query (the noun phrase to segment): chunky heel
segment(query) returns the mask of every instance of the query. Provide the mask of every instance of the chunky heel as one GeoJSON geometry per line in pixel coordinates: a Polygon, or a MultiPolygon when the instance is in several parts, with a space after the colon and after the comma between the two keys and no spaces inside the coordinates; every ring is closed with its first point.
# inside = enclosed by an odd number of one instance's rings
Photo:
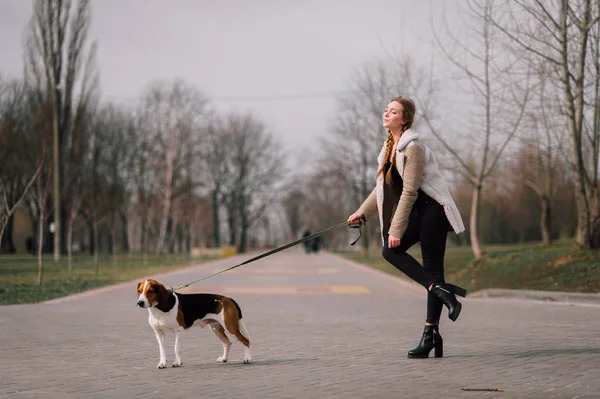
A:
{"type": "Polygon", "coordinates": [[[436,342],[434,349],[434,354],[435,358],[439,358],[443,357],[443,341],[440,340],[439,342],[436,342]]]}
{"type": "Polygon", "coordinates": [[[466,297],[468,291],[465,289],[452,284],[446,284],[446,285],[453,293],[462,297],[466,297]]]}
{"type": "Polygon", "coordinates": [[[458,318],[462,308],[462,305],[458,300],[452,311],[449,311],[449,318],[454,322],[458,318]]]}
{"type": "Polygon", "coordinates": [[[426,325],[423,332],[422,338],[417,347],[413,349],[408,352],[408,358],[428,358],[431,351],[433,348],[435,357],[443,357],[443,341],[441,336],[439,333],[439,328],[437,325],[435,326],[426,325]]]}
{"type": "Polygon", "coordinates": [[[448,308],[448,316],[452,321],[456,321],[461,311],[462,306],[461,303],[456,300],[455,294],[455,290],[458,290],[460,294],[466,294],[466,290],[459,287],[454,286],[450,284],[442,283],[436,283],[430,291],[433,294],[448,308]]]}

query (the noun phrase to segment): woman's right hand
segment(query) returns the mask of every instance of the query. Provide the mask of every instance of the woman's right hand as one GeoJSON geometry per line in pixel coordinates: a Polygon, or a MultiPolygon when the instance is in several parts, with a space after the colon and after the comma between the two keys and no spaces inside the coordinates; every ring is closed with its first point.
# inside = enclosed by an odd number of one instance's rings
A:
{"type": "Polygon", "coordinates": [[[363,222],[365,219],[364,215],[362,212],[358,212],[358,211],[349,216],[348,221],[348,223],[352,225],[357,224],[362,220],[363,222]]]}

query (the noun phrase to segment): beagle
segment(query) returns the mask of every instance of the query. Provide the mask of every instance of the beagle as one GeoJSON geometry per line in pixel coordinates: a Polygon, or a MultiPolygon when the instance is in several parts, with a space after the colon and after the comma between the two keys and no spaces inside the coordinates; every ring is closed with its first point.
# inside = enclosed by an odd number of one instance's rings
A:
{"type": "Polygon", "coordinates": [[[175,361],[171,366],[176,367],[182,366],[181,349],[181,330],[196,326],[204,328],[207,324],[222,343],[224,350],[223,355],[215,361],[220,362],[227,362],[229,351],[232,343],[225,333],[227,331],[243,344],[245,353],[242,362],[251,363],[250,341],[248,333],[244,324],[240,307],[234,300],[225,296],[214,294],[197,293],[187,294],[171,292],[163,285],[155,280],[149,279],[140,282],[137,287],[137,306],[143,308],[148,308],[149,316],[148,320],[155,333],[159,345],[160,359],[157,368],[161,369],[166,367],[165,338],[165,331],[173,331],[175,335],[175,361]]]}

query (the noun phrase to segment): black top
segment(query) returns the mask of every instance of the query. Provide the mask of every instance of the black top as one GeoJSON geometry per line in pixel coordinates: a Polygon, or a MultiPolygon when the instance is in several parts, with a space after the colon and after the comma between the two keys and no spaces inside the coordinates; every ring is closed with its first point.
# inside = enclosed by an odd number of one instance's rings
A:
{"type": "MultiPolygon", "coordinates": [[[[383,229],[384,237],[386,240],[389,233],[389,229],[403,190],[403,180],[396,167],[393,167],[391,162],[387,161],[385,164],[383,170],[384,181],[383,190],[383,229]],[[389,184],[385,179],[390,167],[392,167],[391,178],[389,184]]],[[[416,212],[421,213],[427,208],[432,205],[436,205],[441,206],[433,199],[419,188],[417,194],[417,198],[412,208],[411,212],[416,212]]]]}

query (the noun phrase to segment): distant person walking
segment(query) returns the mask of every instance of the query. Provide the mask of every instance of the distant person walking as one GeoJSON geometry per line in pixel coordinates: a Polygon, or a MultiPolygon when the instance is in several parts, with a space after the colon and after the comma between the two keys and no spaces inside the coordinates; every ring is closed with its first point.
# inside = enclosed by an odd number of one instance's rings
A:
{"type": "MultiPolygon", "coordinates": [[[[305,248],[305,253],[310,253],[311,249],[311,240],[308,240],[303,242],[304,250],[305,248]]],[[[309,229],[308,228],[304,230],[303,234],[303,238],[305,238],[311,235],[311,233],[309,229]]]]}

